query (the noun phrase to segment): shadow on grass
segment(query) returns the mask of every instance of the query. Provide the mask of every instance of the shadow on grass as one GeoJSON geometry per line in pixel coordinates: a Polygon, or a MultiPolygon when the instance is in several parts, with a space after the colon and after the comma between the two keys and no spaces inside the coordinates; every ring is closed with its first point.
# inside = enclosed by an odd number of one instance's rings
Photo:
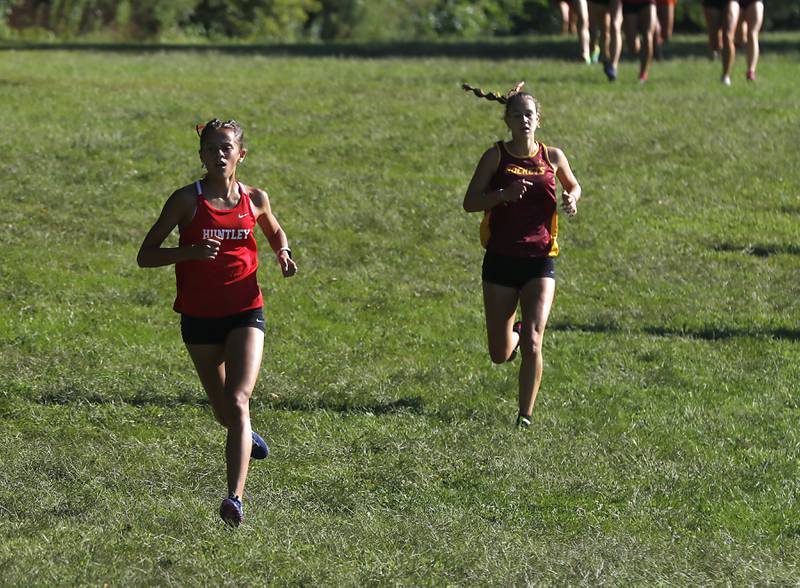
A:
{"type": "Polygon", "coordinates": [[[383,415],[401,413],[423,414],[424,410],[424,402],[421,397],[416,396],[412,397],[404,397],[389,401],[371,401],[367,399],[363,401],[344,399],[324,398],[320,397],[310,401],[304,400],[288,399],[270,403],[271,407],[275,410],[295,412],[313,412],[321,410],[342,414],[364,414],[383,415]]]}
{"type": "MultiPolygon", "coordinates": [[[[548,37],[500,38],[489,41],[405,41],[383,42],[274,43],[262,44],[218,44],[98,43],[0,43],[0,51],[33,50],[119,52],[140,53],[175,52],[215,52],[234,55],[251,55],[305,57],[403,58],[426,57],[498,59],[541,58],[553,58],[577,61],[577,42],[570,37],[548,37]]],[[[672,41],[667,57],[705,56],[707,52],[705,38],[698,35],[672,41]]],[[[780,36],[773,38],[763,35],[760,42],[762,50],[774,53],[798,52],[797,41],[792,37],[780,36]]]]}
{"type": "Polygon", "coordinates": [[[151,406],[165,408],[181,406],[204,406],[209,405],[208,397],[199,394],[195,395],[186,393],[175,396],[163,396],[148,390],[142,390],[129,397],[105,395],[71,387],[64,387],[45,392],[38,397],[37,402],[43,405],[67,405],[82,404],[91,405],[124,404],[137,407],[146,407],[151,406]]]}
{"type": "Polygon", "coordinates": [[[725,327],[685,327],[679,328],[660,326],[645,326],[637,328],[624,328],[612,323],[589,324],[585,323],[556,323],[547,328],[551,331],[565,332],[600,333],[619,333],[644,334],[662,337],[676,337],[714,341],[736,338],[753,337],[764,337],[792,341],[800,341],[800,330],[781,328],[747,328],[725,327]]]}
{"type": "MultiPolygon", "coordinates": [[[[117,396],[88,391],[79,387],[63,386],[43,393],[36,398],[37,404],[54,406],[77,405],[97,406],[115,404],[142,407],[174,408],[180,406],[209,406],[209,401],[206,395],[186,393],[173,396],[165,396],[146,389],[138,391],[131,397],[117,396]]],[[[274,410],[287,411],[315,412],[321,410],[342,414],[364,414],[383,415],[401,413],[423,414],[425,408],[423,399],[417,395],[391,400],[379,401],[368,398],[356,399],[319,397],[311,399],[286,399],[275,401],[262,401],[257,397],[252,400],[254,404],[264,404],[274,410]]]]}
{"type": "Polygon", "coordinates": [[[794,341],[800,341],[800,330],[782,329],[744,329],[723,327],[719,328],[715,327],[676,329],[664,327],[647,327],[642,330],[648,334],[664,337],[684,337],[712,341],[744,337],[766,337],[794,341]]]}
{"type": "Polygon", "coordinates": [[[721,252],[736,252],[743,253],[757,257],[767,257],[774,254],[800,255],[800,246],[791,244],[787,245],[773,244],[749,244],[745,245],[728,243],[720,243],[712,245],[713,250],[721,252]]]}
{"type": "Polygon", "coordinates": [[[550,331],[573,332],[600,333],[617,333],[623,330],[620,326],[614,323],[600,323],[596,324],[586,323],[568,323],[556,322],[547,327],[550,331]]]}

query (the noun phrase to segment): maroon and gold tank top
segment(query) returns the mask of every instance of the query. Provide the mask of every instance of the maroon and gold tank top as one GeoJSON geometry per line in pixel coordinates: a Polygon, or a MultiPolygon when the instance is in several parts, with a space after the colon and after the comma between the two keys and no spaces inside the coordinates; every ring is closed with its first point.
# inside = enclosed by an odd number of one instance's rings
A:
{"type": "Polygon", "coordinates": [[[538,143],[534,153],[521,158],[509,152],[504,142],[498,142],[499,162],[498,167],[489,184],[488,190],[492,191],[507,188],[515,181],[525,179],[533,184],[519,201],[500,204],[486,211],[481,224],[481,243],[487,250],[500,255],[523,258],[558,256],[557,234],[558,230],[556,186],[554,169],[548,158],[546,145],[538,143]]]}
{"type": "Polygon", "coordinates": [[[249,195],[237,181],[240,198],[236,206],[229,210],[214,209],[202,194],[202,186],[199,181],[194,184],[197,194],[195,215],[188,225],[180,231],[179,245],[197,244],[208,237],[222,242],[216,258],[212,260],[187,260],[175,264],[177,292],[174,308],[177,312],[197,317],[223,317],[263,306],[263,298],[257,282],[257,254],[256,241],[253,233],[256,222],[249,195]]]}

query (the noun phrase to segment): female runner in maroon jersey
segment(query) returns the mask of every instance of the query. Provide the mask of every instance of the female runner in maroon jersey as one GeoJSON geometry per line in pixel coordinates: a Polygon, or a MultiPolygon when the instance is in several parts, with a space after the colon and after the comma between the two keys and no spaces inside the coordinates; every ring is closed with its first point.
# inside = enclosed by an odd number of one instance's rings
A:
{"type": "Polygon", "coordinates": [[[480,239],[486,250],[482,269],[483,293],[489,352],[492,361],[499,364],[511,360],[520,349],[518,426],[528,427],[542,376],[542,340],[555,292],[555,258],[558,253],[556,176],[563,187],[561,197],[562,207],[568,216],[575,216],[581,189],[562,150],[536,142],[534,135],[540,120],[539,104],[532,95],[520,91],[524,81],[506,95],[489,94],[465,84],[464,88],[479,96],[505,104],[505,122],[513,135],[510,141],[497,143],[485,152],[479,162],[465,194],[463,206],[467,212],[484,212],[480,239]],[[515,322],[518,303],[521,310],[521,321],[515,322]]]}
{"type": "Polygon", "coordinates": [[[221,504],[220,515],[228,525],[238,526],[243,519],[242,498],[250,457],[258,459],[267,457],[268,449],[262,438],[250,428],[249,402],[262,361],[264,333],[263,299],[257,281],[257,259],[254,229],[257,224],[268,240],[284,276],[289,277],[297,272],[285,234],[272,212],[267,192],[246,186],[236,180],[236,168],[246,155],[242,128],[233,120],[223,122],[215,118],[204,126],[200,135],[200,159],[207,171],[202,180],[180,188],[172,194],[141,245],[137,259],[140,267],[154,267],[175,264],[177,291],[174,309],[181,314],[182,336],[211,404],[215,418],[227,429],[226,452],[228,497],[221,504]],[[163,247],[163,242],[176,226],[180,232],[179,247],[163,247]]]}

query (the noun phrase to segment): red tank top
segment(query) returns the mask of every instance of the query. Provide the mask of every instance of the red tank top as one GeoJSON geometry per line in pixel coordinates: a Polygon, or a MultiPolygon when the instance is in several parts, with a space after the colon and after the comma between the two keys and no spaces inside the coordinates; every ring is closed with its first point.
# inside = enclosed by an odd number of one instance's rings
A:
{"type": "Polygon", "coordinates": [[[520,158],[510,153],[502,142],[497,142],[497,147],[500,159],[498,167],[489,184],[489,190],[494,191],[509,187],[511,183],[521,179],[527,180],[533,184],[519,201],[500,204],[486,211],[481,226],[481,243],[490,252],[512,257],[553,257],[558,255],[557,234],[557,206],[555,174],[547,156],[547,147],[539,142],[535,154],[520,158]]]}
{"type": "Polygon", "coordinates": [[[191,260],[175,263],[177,294],[173,309],[177,312],[196,317],[223,317],[263,306],[263,298],[257,282],[257,247],[253,232],[256,222],[249,195],[237,181],[240,198],[238,204],[230,210],[220,210],[212,207],[202,194],[202,186],[199,181],[194,183],[197,194],[195,215],[189,224],[180,231],[179,246],[201,243],[204,238],[212,238],[222,242],[217,257],[213,260],[191,260]]]}

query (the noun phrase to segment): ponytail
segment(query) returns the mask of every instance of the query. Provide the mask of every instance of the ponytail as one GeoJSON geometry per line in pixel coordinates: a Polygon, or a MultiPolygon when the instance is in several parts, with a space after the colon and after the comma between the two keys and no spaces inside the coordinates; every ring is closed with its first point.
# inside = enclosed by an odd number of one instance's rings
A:
{"type": "Polygon", "coordinates": [[[509,100],[514,96],[521,93],[521,90],[525,83],[524,81],[520,81],[515,87],[508,91],[506,94],[502,95],[496,92],[486,92],[480,88],[472,86],[467,83],[462,83],[462,89],[466,91],[471,91],[476,96],[480,98],[484,98],[491,101],[496,101],[502,104],[507,104],[509,100]]]}
{"type": "Polygon", "coordinates": [[[472,86],[466,83],[462,83],[462,89],[471,92],[476,96],[480,98],[484,98],[491,101],[496,101],[506,106],[506,113],[512,101],[528,98],[532,100],[535,106],[537,112],[541,112],[539,101],[531,94],[522,91],[525,82],[521,81],[505,94],[500,94],[496,92],[491,92],[487,93],[483,89],[472,86]]]}

